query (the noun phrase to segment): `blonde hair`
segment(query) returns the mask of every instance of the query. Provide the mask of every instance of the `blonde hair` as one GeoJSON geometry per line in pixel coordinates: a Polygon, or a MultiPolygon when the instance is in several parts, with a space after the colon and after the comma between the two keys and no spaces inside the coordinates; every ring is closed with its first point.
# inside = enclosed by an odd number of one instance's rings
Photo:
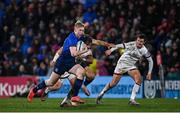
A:
{"type": "Polygon", "coordinates": [[[75,27],[84,27],[84,23],[79,20],[77,20],[74,26],[75,27]]]}

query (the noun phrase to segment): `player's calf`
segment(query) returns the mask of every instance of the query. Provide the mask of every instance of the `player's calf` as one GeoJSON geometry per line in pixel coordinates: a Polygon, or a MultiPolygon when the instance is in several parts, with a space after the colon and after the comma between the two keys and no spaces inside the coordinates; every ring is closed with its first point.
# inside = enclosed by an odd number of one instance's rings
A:
{"type": "Polygon", "coordinates": [[[82,85],[82,89],[84,93],[88,96],[90,96],[90,92],[87,88],[86,86],[82,85]]]}

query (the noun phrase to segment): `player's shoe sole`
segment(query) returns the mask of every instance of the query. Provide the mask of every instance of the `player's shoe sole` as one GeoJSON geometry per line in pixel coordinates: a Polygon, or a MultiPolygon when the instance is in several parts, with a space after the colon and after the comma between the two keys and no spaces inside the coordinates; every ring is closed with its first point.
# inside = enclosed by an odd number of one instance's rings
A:
{"type": "Polygon", "coordinates": [[[85,102],[84,100],[80,99],[80,97],[79,96],[75,96],[71,98],[72,103],[73,102],[76,102],[82,104],[86,103],[85,102]]]}
{"type": "Polygon", "coordinates": [[[134,100],[130,100],[128,103],[129,105],[136,106],[140,106],[140,103],[139,103],[134,100]]]}
{"type": "Polygon", "coordinates": [[[33,91],[34,87],[33,89],[32,87],[27,97],[27,101],[30,102],[32,102],[33,98],[35,95],[35,93],[33,91]]]}
{"type": "Polygon", "coordinates": [[[97,96],[99,97],[96,98],[96,104],[101,104],[102,102],[101,101],[104,94],[103,93],[99,93],[101,94],[97,96]]]}
{"type": "Polygon", "coordinates": [[[62,107],[77,107],[78,105],[78,103],[72,102],[69,104],[70,103],[65,103],[59,106],[62,107]]]}
{"type": "Polygon", "coordinates": [[[65,97],[63,101],[60,103],[60,107],[74,107],[78,106],[78,103],[73,102],[66,97],[65,97]]]}
{"type": "Polygon", "coordinates": [[[64,107],[65,104],[67,104],[68,98],[66,96],[60,104],[60,107],[64,107]]]}
{"type": "Polygon", "coordinates": [[[72,106],[74,105],[67,103],[63,103],[65,104],[60,105],[60,107],[74,107],[76,106],[72,106]]]}

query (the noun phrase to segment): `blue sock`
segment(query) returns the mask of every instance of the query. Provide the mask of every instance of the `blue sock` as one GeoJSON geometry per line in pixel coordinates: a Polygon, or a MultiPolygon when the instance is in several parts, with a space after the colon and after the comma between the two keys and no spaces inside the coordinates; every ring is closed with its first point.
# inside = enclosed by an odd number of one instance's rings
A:
{"type": "Polygon", "coordinates": [[[34,88],[33,91],[35,93],[40,89],[42,89],[46,87],[45,81],[44,80],[34,88]]]}
{"type": "Polygon", "coordinates": [[[86,86],[91,83],[94,79],[90,79],[86,78],[84,82],[85,87],[86,86]]]}
{"type": "Polygon", "coordinates": [[[79,92],[80,87],[81,88],[83,81],[84,80],[76,79],[74,86],[74,92],[73,96],[77,96],[79,92]]]}

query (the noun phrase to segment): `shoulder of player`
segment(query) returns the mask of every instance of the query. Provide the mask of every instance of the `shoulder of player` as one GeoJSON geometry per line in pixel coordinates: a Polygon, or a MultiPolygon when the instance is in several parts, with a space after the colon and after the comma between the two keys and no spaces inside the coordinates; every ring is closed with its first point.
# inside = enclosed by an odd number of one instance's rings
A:
{"type": "Polygon", "coordinates": [[[65,40],[68,41],[73,41],[78,39],[78,37],[77,39],[74,33],[74,32],[72,32],[72,34],[71,32],[65,40]]]}
{"type": "Polygon", "coordinates": [[[123,43],[127,45],[133,45],[137,43],[134,41],[129,41],[131,42],[123,43]]]}
{"type": "Polygon", "coordinates": [[[125,48],[134,47],[135,47],[136,43],[135,41],[129,41],[131,42],[123,43],[123,44],[125,48]]]}
{"type": "Polygon", "coordinates": [[[149,51],[148,50],[143,44],[143,47],[139,50],[143,53],[145,54],[149,51]]]}
{"type": "Polygon", "coordinates": [[[71,32],[67,37],[67,39],[70,39],[75,37],[75,36],[74,32],[71,32]]]}
{"type": "Polygon", "coordinates": [[[76,45],[78,41],[78,39],[76,39],[74,33],[72,33],[74,32],[70,33],[66,39],[64,41],[64,45],[62,46],[76,46],[76,45]]]}

